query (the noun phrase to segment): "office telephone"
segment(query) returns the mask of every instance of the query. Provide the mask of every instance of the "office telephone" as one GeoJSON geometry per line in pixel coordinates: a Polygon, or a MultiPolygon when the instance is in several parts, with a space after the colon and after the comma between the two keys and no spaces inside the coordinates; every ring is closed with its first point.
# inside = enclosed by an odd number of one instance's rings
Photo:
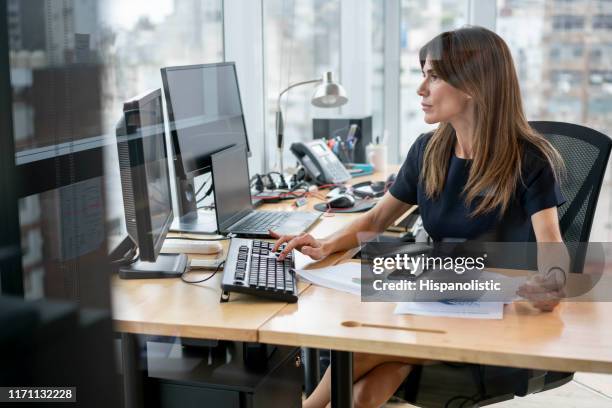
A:
{"type": "Polygon", "coordinates": [[[290,149],[301,163],[312,180],[319,185],[343,183],[351,179],[351,175],[340,161],[322,140],[315,140],[305,143],[298,142],[291,145],[290,149]]]}

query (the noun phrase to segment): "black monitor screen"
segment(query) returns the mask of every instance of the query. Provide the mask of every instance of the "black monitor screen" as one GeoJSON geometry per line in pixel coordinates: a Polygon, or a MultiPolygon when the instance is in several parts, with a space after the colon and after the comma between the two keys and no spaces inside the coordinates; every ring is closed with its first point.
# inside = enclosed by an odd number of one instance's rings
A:
{"type": "Polygon", "coordinates": [[[117,143],[126,223],[128,234],[138,244],[141,261],[155,262],[173,218],[171,194],[164,131],[164,125],[161,96],[161,91],[159,89],[124,103],[124,115],[117,128],[117,143]]]}
{"type": "Polygon", "coordinates": [[[248,165],[246,153],[243,147],[237,146],[212,155],[212,170],[215,198],[216,215],[219,229],[222,233],[229,227],[252,209],[249,182],[248,165]]]}
{"type": "Polygon", "coordinates": [[[234,63],[221,63],[204,65],[162,68],[162,77],[175,153],[179,156],[183,168],[177,171],[179,176],[196,176],[209,169],[211,155],[230,146],[244,146],[248,153],[249,149],[236,72],[234,63]]]}
{"type": "Polygon", "coordinates": [[[151,233],[154,244],[163,238],[165,233],[164,228],[172,211],[166,148],[165,147],[163,121],[161,102],[160,98],[153,98],[140,107],[140,121],[143,139],[143,155],[145,166],[145,173],[147,184],[151,224],[151,233]]]}

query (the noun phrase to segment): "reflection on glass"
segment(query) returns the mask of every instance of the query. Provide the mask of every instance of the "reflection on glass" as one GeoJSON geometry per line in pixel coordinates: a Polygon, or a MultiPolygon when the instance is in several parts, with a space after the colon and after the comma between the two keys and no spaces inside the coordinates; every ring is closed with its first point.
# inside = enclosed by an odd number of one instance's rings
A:
{"type": "MultiPolygon", "coordinates": [[[[129,0],[66,0],[60,1],[8,0],[6,4],[9,35],[14,137],[19,164],[27,157],[45,154],[60,164],[59,153],[78,152],[84,141],[95,140],[98,146],[106,145],[104,159],[105,179],[91,179],[23,197],[19,203],[26,296],[33,298],[43,297],[50,289],[49,284],[59,285],[66,293],[79,294],[79,287],[68,288],[68,275],[78,273],[78,265],[67,269],[66,259],[72,254],[81,259],[87,248],[104,241],[108,226],[117,237],[125,232],[117,153],[114,143],[114,125],[124,99],[162,85],[159,70],[162,66],[222,61],[223,54],[222,0],[129,0]],[[106,220],[107,225],[89,222],[94,219],[106,220]],[[105,213],[100,213],[103,201],[107,203],[105,213]]],[[[56,164],[42,179],[55,183],[78,176],[82,169],[56,164]]],[[[41,189],[43,184],[40,180],[27,180],[41,189]]],[[[111,246],[118,243],[110,238],[111,246]]]]}
{"type": "MultiPolygon", "coordinates": [[[[122,112],[122,102],[147,90],[161,87],[160,67],[171,66],[210,63],[223,61],[223,25],[222,0],[131,0],[127,2],[119,0],[104,0],[99,5],[101,25],[105,40],[103,50],[105,65],[103,81],[103,111],[104,133],[114,136],[114,127],[117,116],[122,112]]],[[[126,232],[124,227],[123,206],[116,148],[112,145],[107,151],[107,167],[109,212],[108,217],[111,230],[111,244],[119,242],[126,232]]]]}

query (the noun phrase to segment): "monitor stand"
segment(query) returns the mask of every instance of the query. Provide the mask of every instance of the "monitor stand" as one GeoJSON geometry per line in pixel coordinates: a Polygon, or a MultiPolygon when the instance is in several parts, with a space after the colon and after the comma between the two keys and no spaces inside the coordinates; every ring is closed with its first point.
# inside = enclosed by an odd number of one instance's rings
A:
{"type": "Polygon", "coordinates": [[[217,234],[217,221],[214,211],[208,211],[198,210],[197,205],[197,200],[194,185],[194,178],[190,176],[176,177],[177,196],[178,204],[178,215],[173,221],[169,231],[197,234],[217,234]]]}
{"type": "Polygon", "coordinates": [[[137,261],[130,265],[121,266],[119,270],[119,276],[123,279],[135,279],[158,278],[178,278],[186,271],[188,264],[188,257],[184,254],[159,254],[155,262],[137,261]]]}
{"type": "Polygon", "coordinates": [[[217,223],[214,211],[204,211],[200,210],[195,212],[189,213],[180,217],[175,217],[170,227],[170,232],[178,232],[198,234],[217,234],[217,223]]]}

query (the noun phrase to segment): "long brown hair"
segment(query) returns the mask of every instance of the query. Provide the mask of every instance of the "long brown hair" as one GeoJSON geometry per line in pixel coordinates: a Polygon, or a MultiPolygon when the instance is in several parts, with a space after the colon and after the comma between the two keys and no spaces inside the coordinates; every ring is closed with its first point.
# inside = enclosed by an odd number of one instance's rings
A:
{"type": "MultiPolygon", "coordinates": [[[[475,106],[473,151],[474,155],[467,182],[464,188],[465,201],[468,205],[477,197],[481,198],[471,216],[499,209],[501,216],[506,210],[521,179],[521,166],[524,150],[529,143],[536,148],[550,165],[558,179],[564,168],[561,156],[547,140],[530,127],[524,115],[519,86],[511,54],[504,40],[493,32],[481,27],[466,27],[438,35],[421,48],[419,55],[422,69],[428,57],[436,74],[449,84],[471,96],[475,106]]],[[[421,175],[429,199],[437,197],[443,189],[449,160],[451,156],[455,140],[454,130],[450,123],[441,122],[426,147],[421,175]]]]}

